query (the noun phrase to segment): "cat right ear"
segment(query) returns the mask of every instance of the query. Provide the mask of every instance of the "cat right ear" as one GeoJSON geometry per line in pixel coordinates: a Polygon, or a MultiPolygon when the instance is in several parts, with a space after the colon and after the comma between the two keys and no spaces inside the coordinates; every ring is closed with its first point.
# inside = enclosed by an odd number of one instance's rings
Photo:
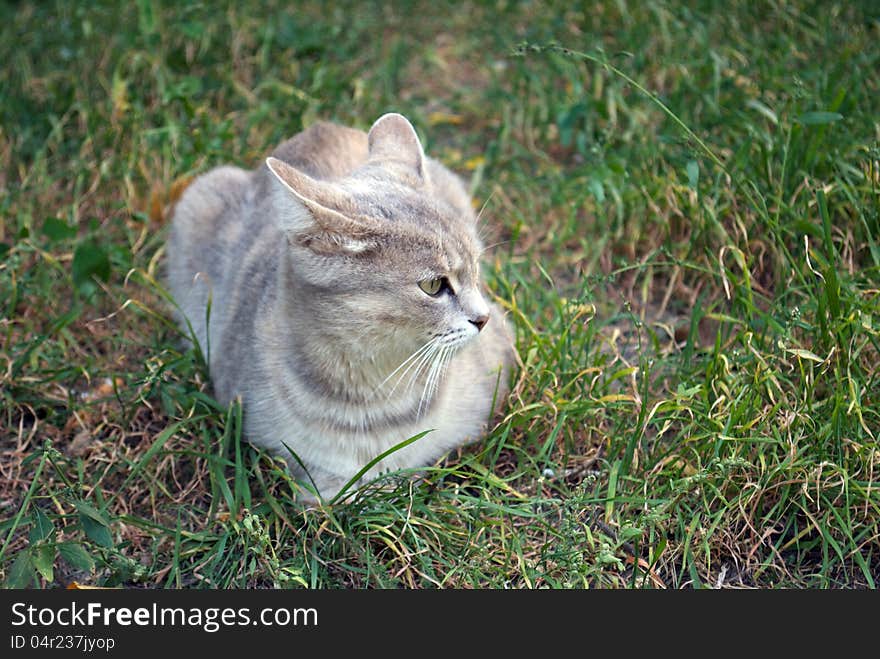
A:
{"type": "Polygon", "coordinates": [[[344,193],[335,185],[311,177],[285,162],[273,157],[268,157],[266,164],[282,195],[280,203],[275,204],[279,222],[289,239],[324,253],[341,251],[358,254],[373,247],[370,228],[353,220],[335,208],[344,208],[349,202],[344,193]],[[291,204],[289,194],[298,202],[291,204]]]}
{"type": "Polygon", "coordinates": [[[421,178],[426,181],[425,155],[417,134],[411,123],[403,115],[396,113],[386,113],[374,122],[368,134],[369,158],[380,160],[386,159],[402,162],[421,178]]]}

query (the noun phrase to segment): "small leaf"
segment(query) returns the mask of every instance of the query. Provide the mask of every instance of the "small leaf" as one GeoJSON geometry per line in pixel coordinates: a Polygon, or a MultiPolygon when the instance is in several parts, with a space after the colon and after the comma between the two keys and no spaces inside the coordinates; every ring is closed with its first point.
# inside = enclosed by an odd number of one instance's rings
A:
{"type": "Polygon", "coordinates": [[[5,243],[0,243],[0,258],[2,258],[11,250],[11,246],[5,243]]]}
{"type": "Polygon", "coordinates": [[[153,3],[148,0],[137,0],[138,12],[138,22],[141,33],[145,36],[150,36],[156,33],[157,29],[157,24],[156,9],[153,3]]]}
{"type": "Polygon", "coordinates": [[[667,545],[667,541],[665,537],[660,537],[655,544],[653,549],[654,561],[656,561],[658,557],[662,556],[663,553],[667,545]]]}
{"type": "Polygon", "coordinates": [[[605,517],[606,522],[610,522],[613,518],[613,513],[616,494],[616,489],[618,474],[621,464],[618,459],[612,466],[609,476],[606,502],[605,517]]]}
{"type": "Polygon", "coordinates": [[[33,553],[33,563],[37,570],[44,579],[50,583],[54,581],[54,563],[56,555],[56,546],[52,544],[45,544],[36,548],[33,553]]]}
{"type": "Polygon", "coordinates": [[[605,201],[605,195],[603,183],[599,180],[594,178],[588,182],[588,188],[595,198],[597,202],[601,204],[605,201]]]}
{"type": "Polygon", "coordinates": [[[629,542],[642,537],[645,533],[643,529],[637,527],[624,525],[618,529],[618,539],[622,542],[629,542]]]}
{"type": "Polygon", "coordinates": [[[805,220],[796,220],[790,225],[795,232],[802,234],[806,234],[809,236],[816,238],[822,238],[823,236],[822,230],[813,223],[805,220]]]}
{"type": "Polygon", "coordinates": [[[755,99],[750,99],[746,104],[746,106],[757,111],[771,121],[774,125],[778,125],[778,118],[775,112],[766,105],[755,99]]]}
{"type": "MultiPolygon", "coordinates": [[[[638,372],[639,368],[635,366],[630,366],[632,367],[627,367],[614,372],[608,379],[608,383],[614,381],[618,379],[632,375],[638,372]]],[[[630,399],[633,397],[628,397],[626,398],[630,399]]]]}
{"type": "Polygon", "coordinates": [[[77,231],[76,227],[73,227],[63,220],[55,217],[49,217],[44,222],[42,228],[42,234],[48,238],[50,242],[57,242],[70,239],[76,236],[77,231]]]}
{"type": "Polygon", "coordinates": [[[686,387],[682,384],[679,384],[676,391],[676,396],[680,398],[687,399],[692,399],[696,395],[701,393],[703,389],[703,385],[696,385],[692,387],[686,387]]]}
{"type": "Polygon", "coordinates": [[[686,171],[689,185],[691,188],[696,190],[699,182],[699,163],[695,160],[689,160],[686,165],[686,171]]]}
{"type": "Polygon", "coordinates": [[[77,509],[81,514],[89,517],[103,526],[109,526],[109,522],[104,515],[91,505],[84,501],[76,501],[75,505],[77,509]]]}
{"type": "Polygon", "coordinates": [[[33,584],[34,576],[34,570],[31,558],[31,553],[28,549],[20,552],[10,569],[7,577],[6,586],[9,588],[28,588],[33,584]]]}
{"type": "Polygon", "coordinates": [[[81,545],[76,543],[63,543],[57,546],[62,558],[74,569],[89,572],[93,570],[95,565],[93,560],[81,545]]]}
{"type": "Polygon", "coordinates": [[[29,543],[33,545],[49,537],[54,531],[54,526],[52,522],[40,508],[35,507],[32,512],[31,517],[32,526],[29,535],[29,543]]]}
{"type": "Polygon", "coordinates": [[[188,21],[183,23],[179,26],[183,35],[190,39],[197,39],[201,38],[205,31],[205,24],[199,21],[188,21]]]}
{"type": "Polygon", "coordinates": [[[575,132],[578,122],[585,112],[588,107],[582,103],[577,103],[564,111],[559,113],[556,123],[558,128],[560,144],[564,147],[570,147],[574,140],[575,132]]]}
{"type": "Polygon", "coordinates": [[[787,348],[786,351],[797,356],[797,357],[818,363],[823,363],[824,361],[821,357],[810,351],[805,349],[795,348],[787,348]]]}
{"type": "Polygon", "coordinates": [[[91,278],[95,276],[104,281],[108,281],[110,274],[110,262],[105,250],[94,242],[85,242],[78,245],[74,253],[72,268],[72,275],[74,283],[77,288],[82,288],[91,283],[91,278]]]}
{"type": "Polygon", "coordinates": [[[80,519],[83,529],[87,537],[100,546],[110,549],[113,545],[112,537],[108,528],[86,515],[81,514],[80,519]]]}
{"type": "Polygon", "coordinates": [[[834,112],[817,111],[815,112],[808,112],[800,115],[797,119],[798,122],[804,125],[823,125],[836,122],[842,119],[844,115],[834,112]]]}
{"type": "Polygon", "coordinates": [[[109,523],[102,513],[89,504],[84,501],[78,501],[75,505],[80,514],[80,521],[87,537],[99,545],[108,548],[113,546],[112,536],[109,531],[109,523]]]}

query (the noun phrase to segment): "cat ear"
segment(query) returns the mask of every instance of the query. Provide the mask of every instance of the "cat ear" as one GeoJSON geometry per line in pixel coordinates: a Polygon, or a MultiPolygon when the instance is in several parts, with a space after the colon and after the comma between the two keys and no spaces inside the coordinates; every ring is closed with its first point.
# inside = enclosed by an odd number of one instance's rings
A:
{"type": "Polygon", "coordinates": [[[287,193],[294,195],[300,205],[283,204],[278,219],[289,238],[320,252],[339,251],[358,253],[366,251],[375,246],[371,227],[362,222],[353,220],[331,206],[343,209],[349,202],[343,190],[331,183],[313,178],[285,162],[270,156],[265,163],[286,198],[287,193]],[[302,213],[300,206],[304,207],[308,212],[302,213]]]}
{"type": "Polygon", "coordinates": [[[396,113],[387,113],[375,121],[368,134],[369,159],[384,159],[402,162],[424,179],[426,175],[424,152],[418,137],[412,125],[403,115],[396,113]]]}

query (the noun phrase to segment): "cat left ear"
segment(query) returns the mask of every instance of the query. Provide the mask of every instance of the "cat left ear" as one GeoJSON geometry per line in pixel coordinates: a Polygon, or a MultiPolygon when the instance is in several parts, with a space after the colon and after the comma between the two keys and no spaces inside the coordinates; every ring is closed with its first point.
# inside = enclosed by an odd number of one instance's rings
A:
{"type": "Polygon", "coordinates": [[[288,238],[322,253],[338,252],[361,253],[374,247],[372,227],[351,219],[331,206],[344,209],[348,201],[345,195],[332,184],[311,177],[285,162],[270,156],[266,161],[266,165],[286,197],[289,192],[299,204],[282,202],[278,219],[288,238]]]}
{"type": "Polygon", "coordinates": [[[345,216],[332,209],[343,207],[347,201],[346,197],[338,188],[331,183],[313,178],[298,169],[283,161],[271,156],[266,159],[266,165],[277,181],[303,203],[320,216],[332,221],[338,218],[344,220],[345,216]]]}
{"type": "Polygon", "coordinates": [[[426,179],[425,157],[423,149],[415,130],[411,124],[403,115],[396,113],[387,113],[375,121],[368,134],[369,159],[384,159],[402,162],[417,173],[422,179],[426,179]]]}

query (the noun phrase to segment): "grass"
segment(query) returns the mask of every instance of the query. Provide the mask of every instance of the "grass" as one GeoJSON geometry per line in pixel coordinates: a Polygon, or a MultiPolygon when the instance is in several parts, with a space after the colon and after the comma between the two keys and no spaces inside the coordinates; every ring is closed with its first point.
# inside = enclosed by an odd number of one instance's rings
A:
{"type": "Polygon", "coordinates": [[[535,587],[876,587],[880,576],[880,118],[880,13],[872,2],[673,2],[507,3],[341,4],[328,11],[318,2],[187,5],[140,0],[136,3],[13,2],[0,7],[0,575],[8,587],[49,587],[84,584],[160,587],[535,587]],[[274,145],[319,117],[365,128],[385,110],[402,111],[418,126],[428,152],[469,178],[493,246],[484,271],[514,324],[522,367],[488,438],[419,474],[400,473],[344,502],[304,511],[292,504],[294,487],[280,465],[242,440],[240,409],[217,406],[199,356],[182,350],[161,279],[169,207],[192,176],[224,161],[251,167],[274,145]]]}

